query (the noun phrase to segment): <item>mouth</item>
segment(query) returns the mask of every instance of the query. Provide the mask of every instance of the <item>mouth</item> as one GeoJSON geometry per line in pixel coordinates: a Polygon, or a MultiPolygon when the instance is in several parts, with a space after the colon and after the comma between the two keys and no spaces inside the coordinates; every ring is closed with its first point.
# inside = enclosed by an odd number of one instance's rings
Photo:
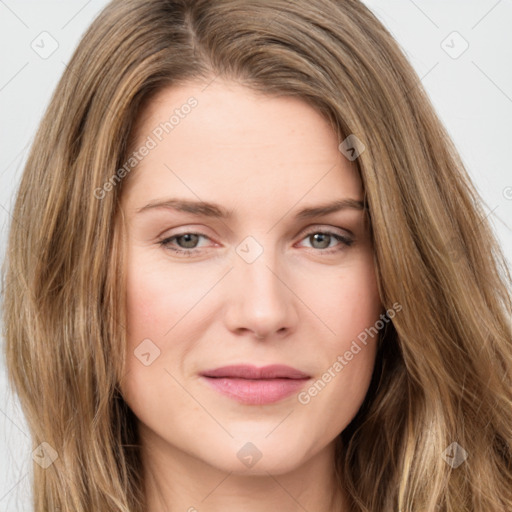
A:
{"type": "Polygon", "coordinates": [[[241,403],[248,405],[261,405],[273,403],[280,401],[299,391],[311,377],[300,370],[284,365],[272,365],[260,368],[250,365],[232,365],[205,371],[200,374],[202,379],[211,387],[218,392],[241,403]]]}

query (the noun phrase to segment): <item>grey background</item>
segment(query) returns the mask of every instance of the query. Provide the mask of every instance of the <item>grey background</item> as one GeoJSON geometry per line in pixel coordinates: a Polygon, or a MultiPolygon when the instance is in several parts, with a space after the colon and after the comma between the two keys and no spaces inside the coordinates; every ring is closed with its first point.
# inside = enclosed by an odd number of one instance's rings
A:
{"type": "MultiPolygon", "coordinates": [[[[512,215],[511,130],[512,120],[512,4],[504,0],[446,0],[442,2],[431,0],[365,0],[367,4],[390,30],[404,49],[432,100],[437,112],[456,144],[471,175],[487,206],[487,210],[509,261],[512,255],[512,240],[510,222],[512,215]],[[455,59],[467,43],[468,49],[455,59]]],[[[107,2],[103,0],[43,1],[0,0],[0,184],[0,243],[2,260],[14,196],[29,147],[51,94],[83,32],[107,2]],[[55,52],[48,55],[56,44],[55,52]]],[[[0,512],[29,510],[32,452],[25,422],[17,401],[7,387],[3,358],[0,363],[0,512]]]]}

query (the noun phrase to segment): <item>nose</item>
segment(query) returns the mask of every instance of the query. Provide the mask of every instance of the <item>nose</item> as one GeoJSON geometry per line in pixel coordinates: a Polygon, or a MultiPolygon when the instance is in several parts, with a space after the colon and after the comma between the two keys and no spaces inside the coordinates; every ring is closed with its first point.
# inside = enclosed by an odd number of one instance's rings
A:
{"type": "Polygon", "coordinates": [[[258,258],[250,263],[236,253],[234,257],[234,269],[230,272],[229,289],[227,293],[228,301],[225,321],[228,329],[239,336],[249,333],[258,339],[267,339],[275,336],[282,337],[296,330],[298,319],[297,305],[298,299],[294,294],[290,285],[290,277],[282,260],[278,261],[274,251],[266,248],[258,258]]]}

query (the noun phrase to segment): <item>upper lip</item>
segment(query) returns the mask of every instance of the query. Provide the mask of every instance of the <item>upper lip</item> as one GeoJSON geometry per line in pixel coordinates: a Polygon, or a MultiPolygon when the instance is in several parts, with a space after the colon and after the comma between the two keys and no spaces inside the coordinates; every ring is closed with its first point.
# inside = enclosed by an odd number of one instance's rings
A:
{"type": "Polygon", "coordinates": [[[279,378],[298,379],[304,379],[310,376],[297,369],[284,365],[276,364],[262,367],[258,367],[251,365],[234,365],[226,366],[201,372],[201,375],[205,377],[255,379],[275,379],[279,378]]]}

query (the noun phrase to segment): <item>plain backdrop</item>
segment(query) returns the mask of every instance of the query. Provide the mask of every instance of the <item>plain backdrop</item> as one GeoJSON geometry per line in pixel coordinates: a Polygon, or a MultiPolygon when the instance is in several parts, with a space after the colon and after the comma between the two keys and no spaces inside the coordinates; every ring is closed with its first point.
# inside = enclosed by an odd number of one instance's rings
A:
{"type": "MultiPolygon", "coordinates": [[[[512,127],[512,3],[505,0],[366,0],[365,2],[388,28],[401,45],[427,91],[439,116],[453,139],[483,199],[508,260],[512,260],[512,235],[511,231],[512,205],[511,139],[512,127]]],[[[50,97],[83,32],[107,2],[103,0],[44,1],[40,0],[0,0],[0,240],[2,261],[15,194],[30,145],[50,97]]],[[[32,449],[25,422],[17,401],[7,386],[3,356],[0,363],[0,512],[30,511],[30,486],[32,459],[32,449]]]]}

